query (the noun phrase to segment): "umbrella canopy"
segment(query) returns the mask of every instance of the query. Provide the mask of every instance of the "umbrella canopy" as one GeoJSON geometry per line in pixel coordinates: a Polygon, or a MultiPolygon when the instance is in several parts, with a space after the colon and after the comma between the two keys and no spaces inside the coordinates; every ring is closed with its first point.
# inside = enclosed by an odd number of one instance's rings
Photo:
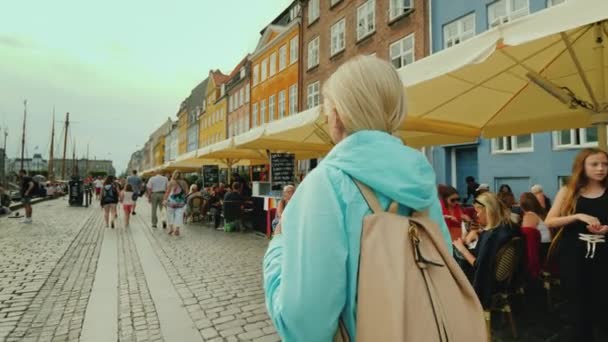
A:
{"type": "Polygon", "coordinates": [[[606,123],[608,119],[606,99],[606,78],[608,71],[608,53],[603,52],[608,36],[608,0],[570,0],[565,3],[503,25],[403,68],[399,72],[409,98],[411,118],[437,120],[479,129],[483,137],[498,137],[564,129],[588,127],[595,123],[599,128],[600,146],[606,147],[606,123]]]}
{"type": "Polygon", "coordinates": [[[264,151],[251,149],[237,148],[235,145],[233,137],[202,148],[197,151],[198,155],[199,161],[206,165],[217,165],[226,166],[230,168],[234,166],[242,166],[266,164],[268,161],[267,155],[264,151]]]}
{"type": "MultiPolygon", "coordinates": [[[[235,143],[239,148],[262,149],[295,153],[298,159],[306,159],[319,157],[327,154],[333,145],[328,129],[326,116],[321,113],[320,106],[305,111],[267,124],[235,137],[235,143]]],[[[407,117],[400,131],[396,132],[409,146],[418,147],[429,146],[439,144],[451,144],[473,142],[479,135],[479,129],[435,120],[413,118],[407,117]]]]}

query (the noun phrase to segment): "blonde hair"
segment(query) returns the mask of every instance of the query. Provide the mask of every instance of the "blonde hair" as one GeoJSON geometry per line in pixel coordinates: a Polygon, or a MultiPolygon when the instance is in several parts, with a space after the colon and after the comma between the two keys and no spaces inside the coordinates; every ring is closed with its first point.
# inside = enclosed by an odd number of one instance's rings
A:
{"type": "Polygon", "coordinates": [[[326,82],[323,88],[323,95],[325,99],[324,110],[328,113],[335,108],[343,124],[347,134],[353,133],[360,130],[377,130],[392,133],[398,130],[407,115],[407,103],[403,85],[395,69],[391,64],[378,58],[369,56],[358,56],[339,67],[326,82]]]}
{"type": "Polygon", "coordinates": [[[510,209],[505,206],[498,198],[496,194],[489,192],[485,192],[476,197],[475,201],[481,204],[485,208],[487,217],[487,222],[486,229],[492,229],[502,224],[509,225],[512,223],[510,209]]]}

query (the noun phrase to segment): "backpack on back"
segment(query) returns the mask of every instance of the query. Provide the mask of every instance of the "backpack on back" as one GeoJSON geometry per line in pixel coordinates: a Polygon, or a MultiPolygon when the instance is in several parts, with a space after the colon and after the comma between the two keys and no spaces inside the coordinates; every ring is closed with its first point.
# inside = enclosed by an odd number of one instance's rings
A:
{"type": "Polygon", "coordinates": [[[115,186],[113,185],[112,184],[108,190],[104,185],[102,199],[104,204],[115,203],[119,202],[118,201],[118,192],[115,186]]]}
{"type": "MultiPolygon", "coordinates": [[[[482,306],[470,283],[448,250],[437,224],[428,218],[428,213],[414,213],[412,217],[397,215],[397,204],[393,203],[387,212],[383,210],[373,191],[363,184],[354,180],[373,213],[364,218],[361,239],[358,279],[356,326],[357,341],[364,342],[379,341],[432,342],[487,342],[487,333],[482,306]]],[[[334,341],[347,342],[349,338],[342,320],[334,341]]]]}

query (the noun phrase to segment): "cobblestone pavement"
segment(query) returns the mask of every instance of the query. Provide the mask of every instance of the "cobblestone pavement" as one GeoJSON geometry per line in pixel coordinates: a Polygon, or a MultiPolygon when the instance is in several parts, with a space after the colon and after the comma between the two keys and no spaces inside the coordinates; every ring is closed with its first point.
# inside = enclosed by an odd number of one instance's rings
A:
{"type": "Polygon", "coordinates": [[[192,319],[205,341],[280,341],[266,313],[262,284],[261,261],[267,245],[267,240],[251,234],[234,233],[228,234],[198,223],[186,226],[180,237],[171,237],[161,228],[150,228],[149,206],[141,206],[136,217],[147,225],[146,234],[151,241],[192,319]]]}
{"type": "MultiPolygon", "coordinates": [[[[184,227],[180,237],[171,237],[161,228],[150,228],[149,204],[141,203],[129,229],[121,221],[115,231],[105,228],[99,208],[70,208],[64,200],[55,200],[34,205],[34,225],[25,225],[14,219],[0,218],[0,341],[79,341],[87,330],[85,317],[92,317],[98,307],[91,298],[100,295],[95,284],[99,264],[108,265],[118,281],[111,288],[112,295],[106,302],[115,303],[117,315],[108,321],[116,323],[113,338],[93,338],[92,341],[151,342],[180,340],[183,329],[171,329],[171,315],[179,316],[183,327],[193,333],[185,341],[280,341],[265,311],[262,285],[261,262],[268,241],[252,234],[233,233],[228,234],[198,223],[184,227]],[[101,261],[100,249],[114,256],[112,263],[101,261]],[[159,287],[170,289],[166,293],[158,291],[159,287]]],[[[508,325],[498,313],[493,315],[493,341],[564,341],[569,329],[559,309],[549,313],[544,306],[544,290],[538,289],[513,298],[512,302],[519,338],[513,339],[508,325]]]]}

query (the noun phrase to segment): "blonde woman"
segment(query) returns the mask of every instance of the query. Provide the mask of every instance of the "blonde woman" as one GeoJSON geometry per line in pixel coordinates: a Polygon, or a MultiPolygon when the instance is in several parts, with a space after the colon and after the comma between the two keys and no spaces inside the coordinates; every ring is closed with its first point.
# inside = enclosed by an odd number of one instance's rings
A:
{"type": "Polygon", "coordinates": [[[394,200],[400,204],[399,213],[410,214],[412,210],[428,209],[431,217],[441,229],[447,245],[451,252],[451,239],[444,221],[437,193],[434,172],[427,160],[421,153],[404,145],[400,139],[391,134],[397,131],[405,118],[407,106],[402,84],[394,68],[387,62],[371,56],[359,56],[343,64],[325,83],[323,91],[324,100],[323,109],[328,119],[329,134],[336,145],[317,167],[304,179],[291,199],[275,231],[275,238],[271,241],[263,262],[266,303],[269,314],[283,341],[331,341],[336,331],[339,319],[343,319],[351,340],[357,339],[355,321],[358,265],[363,217],[371,212],[351,177],[360,181],[374,190],[382,205],[386,206],[394,200]]]}
{"type": "Polygon", "coordinates": [[[493,265],[497,252],[516,235],[519,235],[519,228],[511,219],[510,211],[498,198],[494,193],[487,192],[480,195],[474,200],[474,206],[482,231],[479,233],[473,231],[468,234],[464,241],[460,239],[454,241],[454,246],[469,264],[472,268],[472,280],[473,286],[484,308],[488,308],[490,305],[494,278],[493,269],[493,265]],[[472,251],[466,247],[465,243],[469,244],[476,240],[478,241],[472,251]]]}
{"type": "Polygon", "coordinates": [[[164,196],[164,203],[167,208],[167,219],[170,230],[168,234],[178,236],[180,235],[180,228],[183,224],[184,213],[186,202],[186,193],[188,190],[188,185],[182,178],[181,172],[176,170],[173,174],[164,196]]]}

